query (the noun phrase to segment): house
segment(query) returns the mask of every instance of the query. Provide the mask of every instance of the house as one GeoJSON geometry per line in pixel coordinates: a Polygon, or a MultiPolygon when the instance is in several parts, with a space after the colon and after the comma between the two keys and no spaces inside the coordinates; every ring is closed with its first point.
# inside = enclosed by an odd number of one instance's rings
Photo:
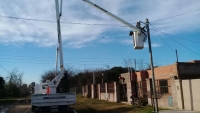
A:
{"type": "MultiPolygon", "coordinates": [[[[192,60],[194,61],[184,62],[177,62],[173,64],[165,66],[162,66],[154,68],[156,90],[157,96],[153,95],[152,80],[152,72],[151,70],[136,72],[129,73],[125,73],[121,74],[121,77],[124,78],[124,84],[126,84],[127,90],[127,97],[129,97],[133,94],[135,94],[138,98],[142,98],[144,101],[150,105],[154,105],[152,100],[156,97],[158,98],[158,105],[159,107],[168,108],[174,108],[191,110],[195,110],[200,111],[200,99],[199,95],[200,93],[200,88],[198,88],[200,85],[200,60],[192,60]]],[[[132,100],[128,98],[128,103],[132,100]]]]}

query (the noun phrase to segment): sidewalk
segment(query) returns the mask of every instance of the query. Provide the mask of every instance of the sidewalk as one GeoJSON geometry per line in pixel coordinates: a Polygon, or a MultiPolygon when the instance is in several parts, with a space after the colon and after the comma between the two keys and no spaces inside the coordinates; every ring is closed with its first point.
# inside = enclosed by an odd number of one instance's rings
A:
{"type": "Polygon", "coordinates": [[[162,110],[158,112],[161,113],[200,113],[200,111],[196,111],[182,110],[162,110]]]}

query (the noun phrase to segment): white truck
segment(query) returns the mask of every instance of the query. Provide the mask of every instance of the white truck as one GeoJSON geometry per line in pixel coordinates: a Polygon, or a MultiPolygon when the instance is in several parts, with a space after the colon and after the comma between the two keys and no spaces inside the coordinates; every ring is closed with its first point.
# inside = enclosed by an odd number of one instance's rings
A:
{"type": "Polygon", "coordinates": [[[60,20],[62,13],[62,0],[60,2],[57,0],[55,0],[56,15],[57,23],[58,41],[58,45],[56,59],[56,67],[57,65],[57,59],[59,54],[60,64],[60,73],[52,80],[51,81],[47,80],[46,83],[36,84],[34,90],[34,94],[31,95],[31,98],[32,112],[36,113],[47,112],[54,112],[58,111],[59,112],[76,113],[76,112],[70,109],[69,106],[76,103],[76,93],[74,92],[58,92],[59,87],[58,86],[61,80],[64,76],[64,68],[63,59],[62,44],[61,33],[60,24],[60,20]]]}

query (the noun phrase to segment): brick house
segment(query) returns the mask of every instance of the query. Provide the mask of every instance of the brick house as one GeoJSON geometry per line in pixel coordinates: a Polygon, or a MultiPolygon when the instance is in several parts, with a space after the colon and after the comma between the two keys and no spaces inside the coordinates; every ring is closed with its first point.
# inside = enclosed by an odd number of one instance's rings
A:
{"type": "MultiPolygon", "coordinates": [[[[199,107],[195,107],[195,106],[199,106],[200,103],[196,102],[196,100],[200,100],[194,98],[196,94],[200,94],[200,90],[199,89],[199,93],[193,91],[193,94],[191,95],[192,92],[191,91],[192,87],[188,88],[186,84],[190,83],[194,86],[200,86],[200,60],[192,60],[194,61],[184,62],[178,62],[170,65],[157,67],[154,70],[156,89],[159,107],[168,108],[176,108],[181,109],[196,110],[200,111],[199,107]],[[189,101],[192,105],[187,104],[189,101]],[[190,94],[186,93],[189,91],[191,92],[190,94]],[[188,90],[187,92],[186,89],[188,90]],[[190,96],[188,97],[189,94],[190,96]]],[[[127,84],[127,96],[129,97],[133,94],[137,95],[138,98],[143,98],[144,101],[150,105],[153,105],[152,100],[155,96],[152,93],[152,74],[151,70],[146,70],[148,71],[144,71],[129,73],[125,73],[121,74],[121,77],[125,78],[124,82],[127,84]]],[[[128,99],[128,103],[132,100],[128,99]]]]}

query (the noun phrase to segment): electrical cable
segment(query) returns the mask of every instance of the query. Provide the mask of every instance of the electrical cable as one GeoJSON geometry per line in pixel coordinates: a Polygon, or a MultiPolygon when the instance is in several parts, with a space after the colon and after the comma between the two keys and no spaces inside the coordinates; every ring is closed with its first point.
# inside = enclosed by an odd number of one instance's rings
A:
{"type": "Polygon", "coordinates": [[[152,25],[152,27],[155,31],[161,40],[174,52],[176,51],[162,38],[159,34],[153,27],[152,25]]]}
{"type": "Polygon", "coordinates": [[[173,18],[179,16],[180,16],[194,12],[199,11],[200,9],[196,9],[196,10],[189,11],[184,13],[179,14],[169,17],[157,20],[152,22],[153,23],[164,20],[173,18]]]}
{"type": "MultiPolygon", "coordinates": [[[[185,48],[198,55],[199,57],[200,55],[200,54],[199,54],[196,52],[192,50],[184,45],[177,41],[169,35],[165,33],[154,26],[154,28],[158,29],[156,30],[159,31],[164,34],[177,43],[185,48]]],[[[152,24],[149,25],[153,26],[152,24]]]]}
{"type": "MultiPolygon", "coordinates": [[[[86,23],[72,22],[61,22],[59,23],[68,24],[72,24],[87,25],[102,26],[108,26],[123,27],[127,27],[125,26],[120,25],[106,24],[102,24],[94,23],[96,24],[86,23]]],[[[0,15],[0,17],[14,19],[24,20],[29,21],[34,21],[43,22],[56,23],[56,21],[44,20],[36,19],[24,18],[18,17],[8,16],[4,16],[0,15]]]]}
{"type": "MultiPolygon", "coordinates": [[[[189,39],[181,38],[181,37],[179,37],[169,34],[163,32],[163,34],[165,34],[165,35],[171,35],[172,37],[179,38],[179,39],[182,39],[190,42],[194,42],[194,43],[200,43],[200,42],[197,41],[194,41],[194,40],[189,40],[189,39]]],[[[155,31],[155,32],[159,30],[153,29],[153,31],[155,31]]],[[[153,26],[150,26],[153,27],[153,26]]],[[[151,24],[152,25],[152,24],[151,24]]]]}
{"type": "MultiPolygon", "coordinates": [[[[36,19],[24,18],[18,17],[8,16],[4,16],[0,15],[0,17],[6,18],[17,19],[23,20],[34,21],[45,22],[56,23],[56,21],[44,20],[36,19]]],[[[67,24],[74,24],[87,25],[91,25],[106,26],[114,26],[121,27],[125,27],[127,26],[122,26],[110,24],[97,24],[85,23],[71,22],[62,22],[60,23],[67,24]]],[[[179,16],[180,16],[191,13],[197,11],[199,11],[200,9],[196,9],[196,10],[191,11],[179,14],[178,14],[174,16],[169,17],[157,20],[152,22],[153,23],[164,20],[172,18],[179,16]]]]}
{"type": "Polygon", "coordinates": [[[9,75],[9,72],[1,65],[0,65],[4,71],[6,71],[9,75]]]}

